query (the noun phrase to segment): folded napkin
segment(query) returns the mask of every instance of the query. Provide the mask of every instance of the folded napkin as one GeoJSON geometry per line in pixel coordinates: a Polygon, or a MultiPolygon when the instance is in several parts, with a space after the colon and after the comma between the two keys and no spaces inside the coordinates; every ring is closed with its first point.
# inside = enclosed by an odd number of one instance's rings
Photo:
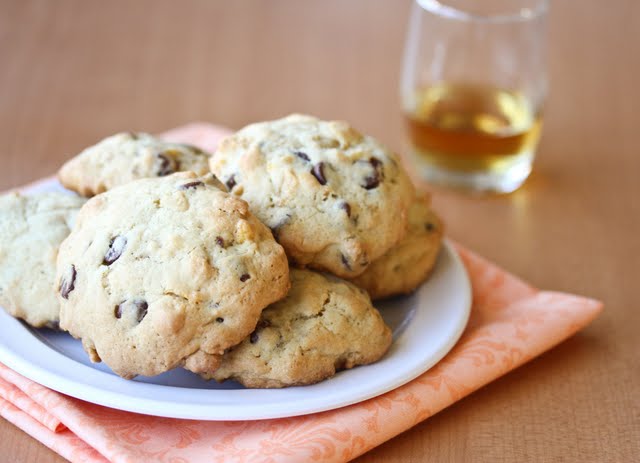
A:
{"type": "MultiPolygon", "coordinates": [[[[0,364],[0,415],[72,462],[170,462],[174,463],[203,462],[298,462],[302,461],[343,462],[354,458],[390,439],[568,338],[593,320],[602,310],[602,302],[574,295],[538,290],[461,246],[455,245],[470,276],[473,292],[473,305],[468,326],[454,349],[436,366],[407,384],[378,397],[339,409],[305,416],[272,420],[215,422],[161,418],[110,409],[66,396],[32,382],[0,364]]],[[[193,124],[165,133],[165,137],[174,141],[189,142],[213,151],[224,130],[207,124],[193,124]]]]}

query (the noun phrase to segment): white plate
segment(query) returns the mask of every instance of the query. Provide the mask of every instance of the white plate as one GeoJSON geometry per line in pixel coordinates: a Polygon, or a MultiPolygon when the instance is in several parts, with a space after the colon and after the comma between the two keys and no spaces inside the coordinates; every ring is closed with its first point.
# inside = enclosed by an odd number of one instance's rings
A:
{"type": "MultiPolygon", "coordinates": [[[[67,334],[44,329],[34,330],[0,310],[0,361],[29,379],[70,396],[113,408],[156,416],[212,420],[252,420],[296,416],[338,408],[372,398],[405,384],[435,365],[456,343],[465,327],[470,313],[471,293],[469,281],[463,265],[450,244],[445,243],[431,278],[412,295],[376,304],[395,335],[391,350],[377,363],[341,372],[332,378],[314,385],[281,389],[246,389],[236,383],[229,382],[221,384],[206,381],[184,370],[177,369],[152,378],[141,377],[124,381],[103,364],[91,364],[78,341],[67,334]]],[[[30,189],[40,191],[60,188],[56,182],[49,182],[30,189]]]]}

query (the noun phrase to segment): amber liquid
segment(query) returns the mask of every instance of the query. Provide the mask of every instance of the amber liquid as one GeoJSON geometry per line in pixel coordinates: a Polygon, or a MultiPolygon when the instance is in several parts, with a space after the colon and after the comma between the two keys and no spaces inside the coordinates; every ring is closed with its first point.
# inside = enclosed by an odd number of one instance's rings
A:
{"type": "Polygon", "coordinates": [[[539,138],[542,123],[541,116],[535,113],[527,99],[520,94],[497,88],[445,83],[417,90],[405,109],[405,114],[410,140],[415,156],[426,163],[449,171],[498,173],[508,170],[510,166],[521,161],[524,156],[531,157],[539,138]]]}

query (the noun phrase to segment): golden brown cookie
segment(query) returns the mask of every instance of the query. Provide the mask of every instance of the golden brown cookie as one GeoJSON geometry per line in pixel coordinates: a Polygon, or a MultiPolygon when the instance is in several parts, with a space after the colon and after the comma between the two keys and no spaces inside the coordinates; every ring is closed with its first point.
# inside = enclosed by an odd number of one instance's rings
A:
{"type": "Polygon", "coordinates": [[[397,156],[371,137],[361,134],[345,122],[320,120],[310,116],[292,115],[282,119],[249,125],[221,142],[210,163],[212,170],[233,194],[246,200],[257,217],[270,227],[294,264],[330,272],[341,277],[353,277],[363,272],[369,263],[383,255],[405,235],[407,224],[406,214],[413,197],[413,187],[397,156]]]}
{"type": "Polygon", "coordinates": [[[383,256],[375,261],[361,275],[349,280],[355,284],[367,290],[373,300],[397,295],[410,293],[426,280],[434,267],[442,243],[443,231],[443,225],[440,219],[430,207],[428,196],[418,196],[412,204],[409,210],[409,231],[403,240],[383,256]]]}
{"type": "Polygon", "coordinates": [[[337,371],[375,362],[385,354],[392,341],[391,331],[385,324],[379,313],[372,305],[369,297],[364,291],[345,281],[329,275],[306,270],[291,269],[291,289],[286,298],[273,304],[263,311],[255,331],[240,344],[230,349],[223,357],[220,367],[205,377],[221,381],[232,379],[252,388],[275,388],[311,384],[333,376],[337,371]]]}
{"type": "Polygon", "coordinates": [[[20,318],[35,327],[47,326],[56,327],[59,319],[59,306],[54,289],[55,272],[59,246],[70,233],[76,215],[86,199],[62,193],[43,193],[26,196],[19,193],[10,193],[0,197],[0,303],[12,316],[20,318]]]}
{"type": "Polygon", "coordinates": [[[137,179],[163,176],[182,171],[192,171],[199,175],[206,175],[209,171],[208,162],[210,154],[196,147],[184,144],[167,142],[145,133],[124,132],[106,138],[85,150],[65,163],[58,173],[59,180],[67,188],[85,196],[92,196],[137,179]]]}
{"type": "Polygon", "coordinates": [[[287,260],[282,247],[275,242],[269,229],[250,213],[246,202],[216,188],[210,180],[191,173],[179,173],[167,177],[138,180],[112,189],[89,200],[81,210],[74,230],[61,246],[57,264],[58,299],[61,305],[61,327],[80,339],[93,361],[102,360],[118,374],[126,378],[138,375],[153,376],[178,366],[197,372],[214,370],[226,349],[240,342],[253,331],[263,309],[286,295],[289,287],[287,260]]]}

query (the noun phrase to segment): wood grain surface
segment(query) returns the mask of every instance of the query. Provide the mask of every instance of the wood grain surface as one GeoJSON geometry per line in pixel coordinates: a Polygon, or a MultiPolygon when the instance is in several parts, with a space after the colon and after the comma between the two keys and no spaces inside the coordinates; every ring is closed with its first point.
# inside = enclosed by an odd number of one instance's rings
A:
{"type": "MultiPolygon", "coordinates": [[[[592,296],[605,302],[605,313],[586,330],[560,346],[360,458],[358,462],[397,461],[535,461],[626,462],[640,459],[640,370],[638,281],[640,274],[640,118],[635,114],[640,102],[640,3],[633,0],[573,2],[554,0],[550,17],[550,66],[551,86],[542,141],[532,178],[513,195],[480,198],[436,191],[434,204],[447,223],[448,235],[540,287],[592,296]]],[[[119,130],[159,131],[194,120],[218,122],[233,128],[294,112],[308,112],[324,118],[343,118],[401,152],[404,142],[397,87],[402,48],[410,2],[387,0],[269,1],[164,1],[0,0],[0,191],[54,173],[64,160],[101,138],[119,130]]],[[[55,462],[64,460],[4,420],[0,420],[0,461],[55,462]]]]}

